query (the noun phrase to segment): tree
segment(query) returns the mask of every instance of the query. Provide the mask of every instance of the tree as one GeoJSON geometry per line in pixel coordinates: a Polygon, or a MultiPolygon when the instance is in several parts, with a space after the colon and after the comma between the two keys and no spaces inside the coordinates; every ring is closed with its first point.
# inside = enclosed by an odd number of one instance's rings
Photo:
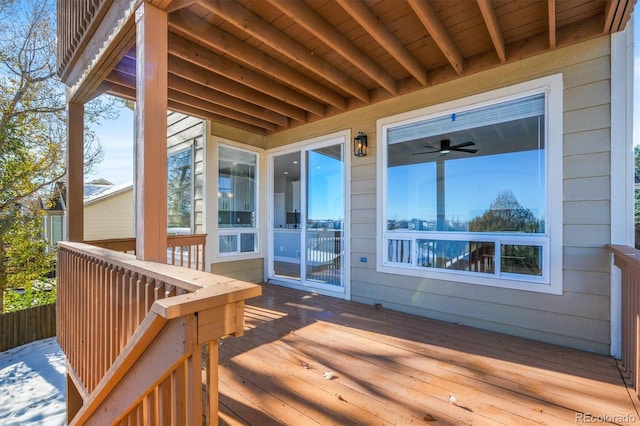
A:
{"type": "Polygon", "coordinates": [[[504,190],[499,192],[496,198],[484,214],[472,220],[469,224],[469,230],[473,232],[516,232],[535,233],[539,232],[540,224],[538,220],[530,210],[523,207],[517,200],[514,194],[509,190],[504,190]]]}
{"type": "MultiPolygon", "coordinates": [[[[0,219],[3,235],[7,234],[12,226],[17,226],[25,220],[35,220],[38,216],[21,208],[16,210],[16,206],[38,205],[32,201],[39,198],[40,192],[65,176],[66,118],[66,94],[64,86],[57,77],[56,62],[56,39],[55,2],[51,0],[32,0],[19,2],[0,0],[0,219]]],[[[98,98],[86,106],[87,124],[115,115],[115,98],[98,98]]],[[[102,150],[94,134],[87,128],[85,134],[85,172],[89,172],[93,166],[102,159],[102,150]]],[[[17,256],[4,237],[0,239],[0,310],[5,287],[10,281],[6,267],[8,255],[17,256]]]]}

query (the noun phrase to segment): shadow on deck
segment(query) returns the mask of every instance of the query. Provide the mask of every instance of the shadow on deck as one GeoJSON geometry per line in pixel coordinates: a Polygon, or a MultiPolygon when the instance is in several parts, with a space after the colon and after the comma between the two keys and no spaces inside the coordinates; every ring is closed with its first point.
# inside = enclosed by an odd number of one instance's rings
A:
{"type": "Polygon", "coordinates": [[[386,310],[378,310],[374,307],[265,284],[262,297],[248,301],[246,308],[246,335],[238,339],[223,339],[220,344],[220,424],[360,425],[457,424],[570,424],[591,422],[620,424],[640,422],[637,397],[631,397],[614,359],[585,352],[386,310]]]}

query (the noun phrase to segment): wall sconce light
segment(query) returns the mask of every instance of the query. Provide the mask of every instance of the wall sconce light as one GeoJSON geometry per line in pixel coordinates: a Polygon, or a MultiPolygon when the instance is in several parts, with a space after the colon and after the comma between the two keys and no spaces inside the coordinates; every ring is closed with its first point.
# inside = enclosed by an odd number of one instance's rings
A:
{"type": "Polygon", "coordinates": [[[367,156],[367,146],[368,148],[367,139],[367,135],[360,131],[353,141],[353,146],[354,156],[358,157],[367,156]]]}

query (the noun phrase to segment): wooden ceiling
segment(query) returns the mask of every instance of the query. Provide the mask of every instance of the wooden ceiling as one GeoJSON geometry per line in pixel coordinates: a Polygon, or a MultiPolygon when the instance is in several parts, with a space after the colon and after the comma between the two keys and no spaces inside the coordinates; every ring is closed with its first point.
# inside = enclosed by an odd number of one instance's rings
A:
{"type": "MultiPolygon", "coordinates": [[[[169,108],[259,134],[269,134],[351,110],[396,96],[625,28],[636,0],[605,1],[601,0],[362,0],[151,0],[155,5],[169,11],[169,108]]],[[[133,47],[107,76],[101,90],[134,100],[136,59],[133,47]]]]}

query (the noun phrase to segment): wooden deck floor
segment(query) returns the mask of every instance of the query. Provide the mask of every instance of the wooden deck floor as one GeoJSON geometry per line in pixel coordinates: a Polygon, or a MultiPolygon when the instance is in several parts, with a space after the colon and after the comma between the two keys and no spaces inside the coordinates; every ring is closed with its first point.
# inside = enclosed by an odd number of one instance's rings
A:
{"type": "Polygon", "coordinates": [[[220,424],[274,425],[386,425],[437,424],[511,425],[540,424],[556,425],[586,423],[640,424],[637,398],[630,396],[614,360],[610,358],[453,324],[441,322],[265,284],[262,297],[248,301],[246,317],[247,331],[244,337],[223,339],[220,345],[220,424]],[[334,372],[331,379],[325,378],[325,372],[334,372]]]}

